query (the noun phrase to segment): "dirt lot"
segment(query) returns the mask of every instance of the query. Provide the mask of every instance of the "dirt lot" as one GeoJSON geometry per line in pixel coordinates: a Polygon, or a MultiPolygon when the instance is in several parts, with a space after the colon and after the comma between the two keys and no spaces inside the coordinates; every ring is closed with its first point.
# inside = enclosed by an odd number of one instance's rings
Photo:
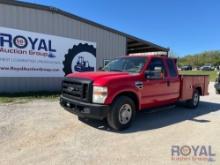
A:
{"type": "Polygon", "coordinates": [[[59,165],[64,164],[142,164],[154,164],[152,165],[162,164],[220,164],[220,107],[220,95],[214,94],[213,82],[210,86],[210,96],[203,97],[200,105],[197,110],[192,110],[182,107],[175,107],[165,108],[153,113],[143,112],[137,115],[136,120],[131,128],[122,132],[113,132],[106,126],[105,122],[89,121],[83,122],[79,121],[77,117],[63,110],[59,105],[58,101],[36,100],[27,103],[19,104],[17,103],[0,105],[0,165],[12,165],[16,164],[20,165],[35,164],[55,164],[59,165]],[[171,160],[171,145],[177,145],[181,146],[185,145],[194,146],[200,145],[211,146],[212,152],[216,154],[211,161],[199,160],[195,161],[191,160],[171,160]]]}

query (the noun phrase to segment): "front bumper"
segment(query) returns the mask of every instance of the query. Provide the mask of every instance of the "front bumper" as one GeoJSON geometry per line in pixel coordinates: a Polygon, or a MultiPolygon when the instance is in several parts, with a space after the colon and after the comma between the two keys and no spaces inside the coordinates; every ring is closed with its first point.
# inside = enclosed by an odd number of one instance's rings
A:
{"type": "Polygon", "coordinates": [[[76,116],[82,117],[96,119],[101,120],[107,117],[108,109],[109,111],[109,106],[107,105],[95,104],[91,103],[87,103],[71,99],[64,97],[61,94],[60,99],[60,105],[66,110],[72,113],[78,115],[76,116]]]}

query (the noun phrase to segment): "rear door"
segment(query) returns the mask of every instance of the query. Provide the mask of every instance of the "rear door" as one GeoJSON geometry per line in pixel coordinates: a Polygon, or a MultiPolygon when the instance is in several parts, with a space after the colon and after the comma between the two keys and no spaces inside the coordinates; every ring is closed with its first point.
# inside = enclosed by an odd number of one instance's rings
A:
{"type": "Polygon", "coordinates": [[[166,62],[168,72],[167,79],[169,86],[169,92],[170,90],[169,94],[170,102],[175,102],[180,96],[180,80],[174,59],[170,58],[169,58],[165,60],[165,64],[166,62]]]}
{"type": "Polygon", "coordinates": [[[165,64],[165,60],[162,58],[155,57],[153,58],[152,58],[148,65],[146,69],[146,71],[156,71],[161,70],[161,73],[163,78],[155,80],[150,80],[146,79],[144,82],[144,86],[142,92],[142,108],[148,108],[155,107],[167,104],[169,104],[171,99],[170,94],[170,88],[168,72],[165,64]]]}

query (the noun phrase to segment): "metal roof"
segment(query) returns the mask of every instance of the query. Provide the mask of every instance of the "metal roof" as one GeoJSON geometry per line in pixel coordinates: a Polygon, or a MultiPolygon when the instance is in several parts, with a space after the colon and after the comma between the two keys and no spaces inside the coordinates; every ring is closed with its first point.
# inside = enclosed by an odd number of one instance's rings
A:
{"type": "Polygon", "coordinates": [[[0,0],[0,3],[11,5],[20,6],[24,7],[37,9],[52,12],[63,15],[82,22],[101,28],[106,30],[123,36],[127,38],[127,52],[128,54],[133,53],[149,52],[154,51],[163,51],[168,52],[169,50],[169,48],[165,48],[148,41],[141,39],[136,37],[117,30],[111,28],[100,24],[89,20],[78,16],[71,13],[66,12],[60,9],[54,7],[42,5],[26,2],[10,0],[0,0]]]}

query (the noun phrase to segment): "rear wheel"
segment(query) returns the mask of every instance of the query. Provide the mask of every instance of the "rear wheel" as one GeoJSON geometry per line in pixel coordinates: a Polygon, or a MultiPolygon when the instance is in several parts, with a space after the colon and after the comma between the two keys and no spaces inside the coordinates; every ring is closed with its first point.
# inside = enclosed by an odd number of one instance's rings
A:
{"type": "Polygon", "coordinates": [[[109,112],[107,117],[107,121],[110,127],[114,129],[115,130],[122,130],[128,128],[131,124],[134,119],[136,110],[135,109],[135,105],[133,101],[128,97],[124,96],[120,96],[112,105],[112,106],[109,112]]]}
{"type": "Polygon", "coordinates": [[[194,90],[193,94],[192,99],[188,100],[187,102],[187,106],[190,108],[197,108],[200,101],[200,94],[198,90],[196,90],[198,89],[194,90]]]}

